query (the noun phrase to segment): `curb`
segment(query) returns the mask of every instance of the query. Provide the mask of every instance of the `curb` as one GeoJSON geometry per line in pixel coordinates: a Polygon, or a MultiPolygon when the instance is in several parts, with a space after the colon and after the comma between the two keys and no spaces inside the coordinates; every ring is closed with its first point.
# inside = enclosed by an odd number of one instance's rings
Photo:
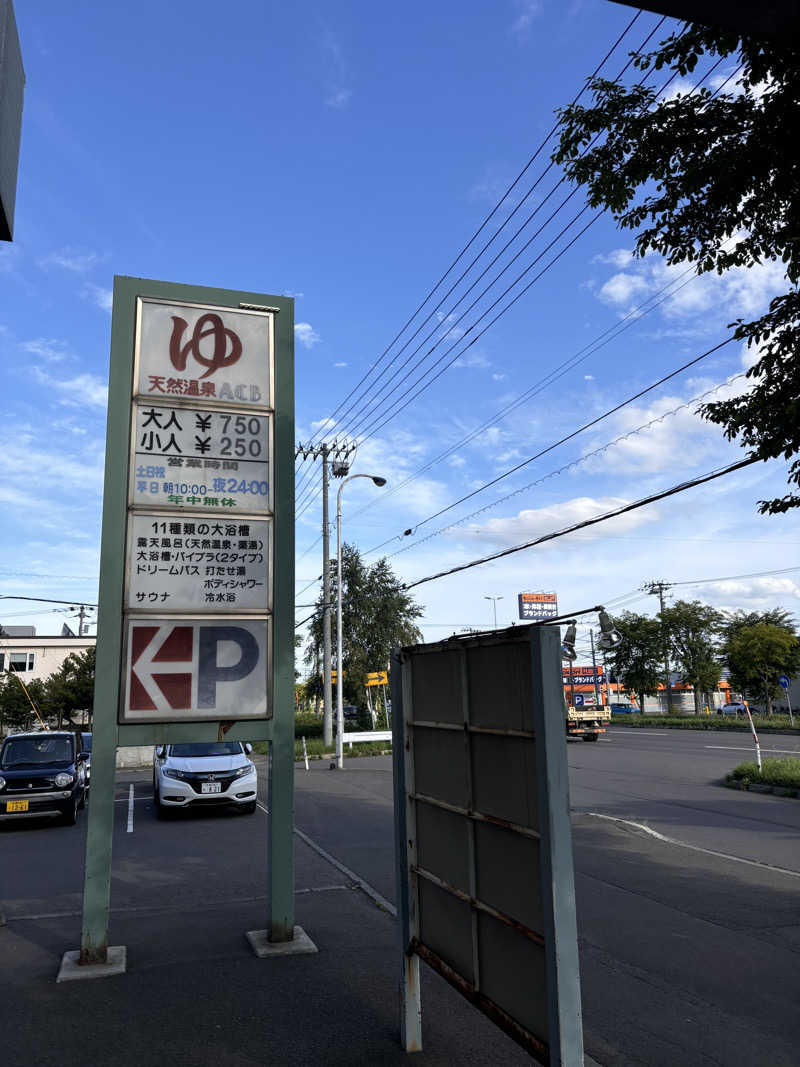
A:
{"type": "Polygon", "coordinates": [[[799,790],[795,788],[776,786],[760,783],[750,783],[749,781],[736,779],[723,782],[725,787],[742,791],[748,791],[761,794],[772,794],[778,796],[790,798],[798,798],[799,790]]]}

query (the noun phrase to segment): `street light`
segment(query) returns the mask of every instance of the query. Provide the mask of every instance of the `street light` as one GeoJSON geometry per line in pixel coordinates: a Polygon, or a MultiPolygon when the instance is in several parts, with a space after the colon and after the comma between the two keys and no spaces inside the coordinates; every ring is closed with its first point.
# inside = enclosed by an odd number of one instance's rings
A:
{"type": "Polygon", "coordinates": [[[503,596],[484,596],[484,599],[490,600],[493,602],[494,616],[494,628],[497,629],[497,617],[496,604],[497,600],[503,599],[503,596]]]}
{"type": "Polygon", "coordinates": [[[337,495],[337,662],[338,666],[337,675],[337,739],[336,743],[337,765],[338,769],[343,769],[343,734],[344,730],[343,711],[343,649],[342,626],[342,558],[341,535],[341,498],[344,487],[349,482],[357,478],[370,478],[377,487],[386,486],[386,478],[364,474],[353,474],[343,480],[339,487],[337,495]]]}

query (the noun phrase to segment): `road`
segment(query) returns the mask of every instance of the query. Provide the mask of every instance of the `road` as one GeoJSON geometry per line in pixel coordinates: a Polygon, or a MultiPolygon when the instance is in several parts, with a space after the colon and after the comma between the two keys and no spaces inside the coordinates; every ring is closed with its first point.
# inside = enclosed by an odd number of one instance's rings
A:
{"type": "MultiPolygon", "coordinates": [[[[61,1064],[105,1061],[52,1043],[38,1021],[42,1012],[91,1011],[100,1035],[109,1040],[132,1025],[140,1008],[149,1025],[117,1053],[117,1063],[155,1064],[176,1053],[197,1064],[403,1062],[395,1038],[393,922],[343,872],[319,854],[323,849],[389,901],[394,900],[390,758],[347,760],[345,773],[333,772],[321,761],[296,770],[296,868],[298,920],[319,943],[320,956],[265,963],[251,958],[241,933],[264,924],[264,809],[249,817],[219,810],[157,823],[151,805],[149,772],[120,772],[115,821],[112,942],[129,946],[129,975],[70,988],[51,983],[61,951],[78,945],[85,827],[36,827],[22,823],[0,829],[0,906],[9,921],[0,934],[0,997],[23,1008],[13,1034],[30,1063],[45,1062],[57,1047],[61,1064]]],[[[714,783],[752,751],[746,734],[615,729],[597,744],[570,743],[569,756],[586,1047],[596,1062],[611,1065],[797,1064],[800,1032],[796,1006],[800,985],[800,801],[728,790],[714,783]]],[[[531,1061],[425,968],[423,994],[425,1052],[414,1062],[518,1064],[531,1061]]],[[[763,737],[765,756],[773,749],[800,753],[800,737],[763,737]]]]}

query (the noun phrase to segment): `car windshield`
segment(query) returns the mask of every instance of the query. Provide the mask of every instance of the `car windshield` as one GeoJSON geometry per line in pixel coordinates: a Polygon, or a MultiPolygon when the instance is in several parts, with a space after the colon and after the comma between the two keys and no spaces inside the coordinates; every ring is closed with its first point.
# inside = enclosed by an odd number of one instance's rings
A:
{"type": "Polygon", "coordinates": [[[181,758],[212,757],[235,755],[240,754],[242,750],[240,742],[217,742],[215,743],[195,743],[175,744],[170,747],[170,755],[181,758]]]}
{"type": "Polygon", "coordinates": [[[23,737],[7,739],[0,754],[0,768],[9,769],[16,767],[71,763],[73,758],[73,743],[70,737],[51,737],[44,735],[40,737],[23,737]]]}

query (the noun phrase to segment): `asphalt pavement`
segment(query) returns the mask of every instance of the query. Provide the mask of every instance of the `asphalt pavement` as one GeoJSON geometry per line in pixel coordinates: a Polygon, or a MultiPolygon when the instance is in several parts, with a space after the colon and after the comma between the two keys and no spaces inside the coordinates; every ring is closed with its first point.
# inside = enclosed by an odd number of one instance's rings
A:
{"type": "MultiPolygon", "coordinates": [[[[219,810],[158,822],[152,807],[149,772],[120,772],[115,810],[111,943],[128,946],[128,974],[103,980],[55,985],[61,953],[79,944],[85,818],[76,828],[21,823],[0,827],[0,907],[8,921],[0,930],[0,1002],[14,1013],[2,1028],[2,1061],[9,1064],[161,1064],[174,1057],[189,1065],[401,1063],[396,1017],[397,951],[394,921],[373,897],[394,901],[391,760],[382,757],[347,760],[343,774],[320,761],[296,769],[296,919],[318,945],[318,956],[255,960],[243,935],[265,925],[266,816],[263,765],[260,786],[262,805],[253,816],[219,810]],[[368,896],[343,866],[375,891],[368,896]]],[[[718,784],[726,771],[753,752],[746,734],[614,729],[600,743],[568,745],[586,1049],[601,1064],[797,1064],[800,931],[800,801],[728,790],[718,784]]],[[[433,973],[423,967],[423,1053],[413,1058],[419,1064],[515,1064],[531,1060],[433,973]]],[[[762,748],[800,751],[800,738],[769,735],[762,748]]]]}

